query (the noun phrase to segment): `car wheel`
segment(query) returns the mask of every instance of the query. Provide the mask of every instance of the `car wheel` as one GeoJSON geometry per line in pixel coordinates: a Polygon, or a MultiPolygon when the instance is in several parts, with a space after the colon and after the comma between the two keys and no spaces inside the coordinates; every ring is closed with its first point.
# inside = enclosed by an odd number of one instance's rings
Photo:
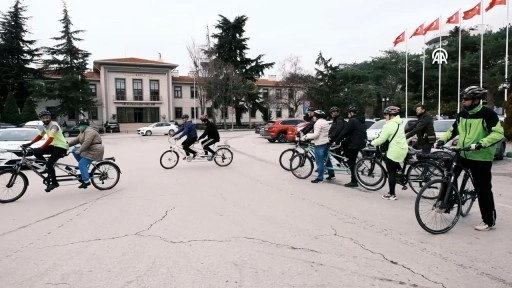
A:
{"type": "Polygon", "coordinates": [[[168,133],[169,137],[171,137],[175,135],[175,131],[171,129],[170,129],[168,133]]]}
{"type": "Polygon", "coordinates": [[[277,142],[276,141],[276,139],[266,139],[271,143],[277,142]]]}
{"type": "Polygon", "coordinates": [[[277,139],[279,143],[285,143],[287,142],[286,138],[286,134],[283,132],[282,132],[278,134],[277,139]]]}
{"type": "Polygon", "coordinates": [[[151,136],[152,134],[153,133],[149,130],[145,132],[146,137],[147,136],[151,136]]]}

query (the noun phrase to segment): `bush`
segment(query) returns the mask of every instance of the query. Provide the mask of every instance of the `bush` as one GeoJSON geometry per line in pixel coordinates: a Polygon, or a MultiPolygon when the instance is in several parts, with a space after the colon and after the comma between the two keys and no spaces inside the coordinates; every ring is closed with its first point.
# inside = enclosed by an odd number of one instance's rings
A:
{"type": "Polygon", "coordinates": [[[10,92],[6,100],[3,111],[2,117],[2,121],[8,123],[14,124],[17,125],[21,123],[21,119],[19,109],[16,103],[16,101],[12,92],[10,92]]]}

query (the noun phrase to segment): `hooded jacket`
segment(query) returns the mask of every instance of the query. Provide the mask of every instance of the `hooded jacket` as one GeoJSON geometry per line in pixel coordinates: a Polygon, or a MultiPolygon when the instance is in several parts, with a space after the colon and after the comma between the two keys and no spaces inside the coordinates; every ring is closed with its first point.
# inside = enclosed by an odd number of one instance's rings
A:
{"type": "Polygon", "coordinates": [[[408,152],[408,147],[406,141],[405,134],[401,118],[398,115],[393,118],[389,120],[384,124],[383,128],[378,137],[371,142],[371,145],[376,146],[382,145],[386,140],[390,140],[393,138],[389,145],[388,151],[386,153],[386,157],[393,161],[400,163],[404,161],[408,152]]]}

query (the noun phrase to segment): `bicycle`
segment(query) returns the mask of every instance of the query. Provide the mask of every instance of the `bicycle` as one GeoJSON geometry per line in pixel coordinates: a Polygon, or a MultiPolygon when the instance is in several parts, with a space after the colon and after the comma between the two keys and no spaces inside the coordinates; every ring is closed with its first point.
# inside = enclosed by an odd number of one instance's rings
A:
{"type": "Polygon", "coordinates": [[[168,140],[170,144],[170,149],[163,152],[160,158],[160,165],[165,169],[171,169],[175,167],[178,163],[180,159],[180,154],[183,158],[183,160],[187,160],[189,162],[198,162],[214,161],[218,166],[223,167],[230,165],[233,159],[233,152],[229,149],[231,145],[213,145],[214,155],[205,155],[204,150],[200,153],[195,146],[197,142],[192,145],[191,148],[196,151],[196,158],[192,158],[192,156],[187,156],[182,146],[177,144],[177,140],[172,137],[169,137],[168,140]]]}
{"type": "MultiPolygon", "coordinates": [[[[4,150],[7,152],[11,152],[22,158],[17,163],[12,166],[0,171],[0,190],[7,188],[9,190],[0,191],[0,203],[8,203],[16,201],[24,195],[29,184],[29,180],[21,168],[26,167],[31,170],[37,175],[43,179],[43,184],[47,185],[49,182],[48,175],[39,171],[44,170],[46,162],[32,158],[27,158],[33,154],[32,148],[21,148],[21,150],[4,150]],[[15,192],[13,196],[7,196],[13,187],[18,187],[18,184],[21,184],[21,191],[15,192]]],[[[90,165],[89,175],[92,185],[99,190],[109,190],[116,186],[119,181],[121,172],[113,157],[109,157],[99,161],[93,161],[90,165]],[[106,182],[112,180],[112,184],[107,186],[103,186],[106,182]],[[114,175],[110,176],[109,171],[114,171],[114,175]]],[[[82,182],[78,166],[56,162],[54,167],[56,171],[58,182],[75,181],[78,183],[82,182]],[[65,174],[58,175],[57,173],[61,171],[65,174]]],[[[70,152],[64,154],[61,158],[67,156],[70,152]]]]}
{"type": "MultiPolygon", "coordinates": [[[[417,195],[423,186],[431,180],[437,178],[441,178],[444,174],[444,169],[437,162],[424,158],[422,153],[409,147],[409,149],[402,168],[397,174],[397,184],[402,185],[402,190],[407,190],[409,186],[417,195]]],[[[372,191],[380,190],[387,183],[388,173],[386,169],[382,163],[385,156],[379,149],[369,146],[363,149],[363,154],[366,156],[356,162],[355,166],[356,178],[358,182],[363,188],[372,191]]]]}
{"type": "Polygon", "coordinates": [[[290,148],[286,149],[280,154],[279,159],[280,165],[284,170],[289,171],[290,171],[290,161],[293,156],[299,153],[308,153],[314,160],[314,145],[308,142],[303,141],[299,140],[297,140],[294,148],[290,148]]]}
{"type": "MultiPolygon", "coordinates": [[[[314,147],[312,144],[311,150],[307,150],[303,153],[298,153],[293,156],[290,160],[290,170],[294,176],[300,179],[305,179],[309,177],[313,172],[314,162],[315,162],[314,155],[314,147]]],[[[340,146],[333,146],[329,148],[327,157],[331,158],[332,167],[325,167],[326,170],[329,170],[341,172],[346,172],[350,173],[350,169],[347,162],[348,159],[343,155],[336,154],[332,151],[340,146]]]]}
{"type": "MultiPolygon", "coordinates": [[[[458,163],[461,152],[470,150],[470,147],[460,148],[452,148],[445,147],[441,148],[455,153],[445,160],[449,169],[442,179],[435,179],[427,183],[419,192],[415,202],[415,212],[416,218],[420,226],[426,231],[433,234],[441,234],[447,232],[455,226],[460,216],[464,217],[468,215],[477,197],[474,187],[473,177],[469,170],[458,163]],[[457,179],[460,174],[455,172],[457,168],[464,173],[460,188],[457,186],[457,179]],[[432,221],[432,225],[437,227],[429,227],[432,221]],[[424,198],[425,193],[430,195],[424,198]]],[[[434,154],[429,157],[439,157],[434,154]]]]}

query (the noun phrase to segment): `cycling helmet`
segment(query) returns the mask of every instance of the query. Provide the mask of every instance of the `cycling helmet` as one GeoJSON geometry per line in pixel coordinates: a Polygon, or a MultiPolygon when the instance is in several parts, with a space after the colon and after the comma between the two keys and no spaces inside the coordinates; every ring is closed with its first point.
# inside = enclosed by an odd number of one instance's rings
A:
{"type": "Polygon", "coordinates": [[[204,114],[200,116],[200,120],[203,121],[209,120],[208,119],[208,115],[206,114],[204,114]]]}
{"type": "Polygon", "coordinates": [[[326,116],[325,112],[321,110],[315,110],[314,112],[314,116],[317,118],[325,118],[326,116]]]}
{"type": "Polygon", "coordinates": [[[384,109],[383,114],[392,115],[398,115],[400,112],[400,108],[396,106],[389,106],[384,109]]]}
{"type": "Polygon", "coordinates": [[[90,124],[88,119],[80,119],[78,122],[78,126],[89,126],[90,124]]]}
{"type": "Polygon", "coordinates": [[[329,113],[336,112],[340,112],[340,109],[338,107],[334,106],[329,109],[329,113]]]}
{"type": "Polygon", "coordinates": [[[51,112],[47,111],[48,110],[45,110],[41,111],[38,115],[39,119],[40,118],[44,116],[50,116],[51,118],[51,112]]]}
{"type": "Polygon", "coordinates": [[[347,108],[347,113],[350,112],[357,113],[358,111],[357,107],[352,105],[353,106],[349,106],[348,110],[347,108]]]}
{"type": "Polygon", "coordinates": [[[487,96],[487,90],[478,86],[470,86],[466,88],[460,93],[461,98],[471,99],[472,100],[479,99],[486,100],[487,96]]]}

